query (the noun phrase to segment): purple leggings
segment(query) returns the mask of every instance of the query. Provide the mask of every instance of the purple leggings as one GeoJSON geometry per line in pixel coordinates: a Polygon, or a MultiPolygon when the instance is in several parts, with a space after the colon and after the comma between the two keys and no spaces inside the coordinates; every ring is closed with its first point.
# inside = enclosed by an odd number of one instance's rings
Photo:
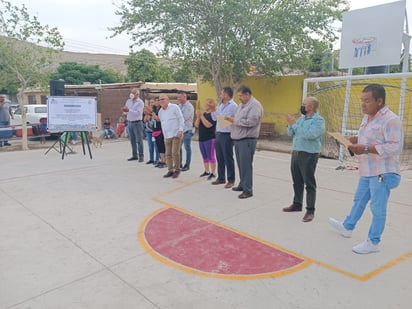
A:
{"type": "Polygon", "coordinates": [[[200,141],[199,143],[199,147],[203,158],[203,162],[206,163],[216,163],[215,152],[215,140],[214,138],[206,141],[200,141]]]}

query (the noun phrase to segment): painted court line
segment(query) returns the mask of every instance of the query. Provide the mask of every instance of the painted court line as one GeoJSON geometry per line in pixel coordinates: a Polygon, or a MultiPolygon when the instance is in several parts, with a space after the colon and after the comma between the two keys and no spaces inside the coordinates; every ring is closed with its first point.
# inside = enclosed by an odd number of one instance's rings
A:
{"type": "Polygon", "coordinates": [[[166,265],[191,273],[202,276],[234,280],[248,280],[283,276],[300,270],[312,264],[316,264],[327,269],[359,281],[366,281],[412,257],[412,250],[364,275],[360,275],[349,272],[332,265],[302,255],[254,236],[199,215],[171,204],[161,199],[161,198],[202,181],[202,180],[184,184],[174,189],[152,197],[152,200],[166,206],[149,215],[141,224],[138,230],[138,238],[140,243],[149,254],[166,265]],[[243,259],[237,259],[239,254],[243,259]]]}

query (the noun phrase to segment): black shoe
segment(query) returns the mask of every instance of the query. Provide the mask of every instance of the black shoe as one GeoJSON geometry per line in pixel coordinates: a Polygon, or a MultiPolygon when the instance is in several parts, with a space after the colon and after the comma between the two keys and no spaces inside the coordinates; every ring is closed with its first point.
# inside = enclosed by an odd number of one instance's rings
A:
{"type": "Polygon", "coordinates": [[[181,169],[181,171],[188,171],[190,169],[189,165],[185,164],[181,169]]]}
{"type": "Polygon", "coordinates": [[[139,157],[138,162],[144,162],[144,157],[139,157]]]}
{"type": "Polygon", "coordinates": [[[168,178],[173,176],[174,174],[175,173],[170,171],[162,177],[167,178],[168,178]]]}
{"type": "Polygon", "coordinates": [[[211,175],[210,174],[210,173],[206,171],[202,173],[199,177],[203,177],[211,175]]]}
{"type": "Polygon", "coordinates": [[[132,157],[126,160],[129,161],[134,161],[139,159],[136,157],[132,157]]]}
{"type": "Polygon", "coordinates": [[[6,146],[10,146],[12,145],[8,142],[4,142],[4,145],[6,146]]]}
{"type": "Polygon", "coordinates": [[[211,174],[207,177],[207,180],[210,180],[216,177],[213,173],[209,173],[211,174]]]}
{"type": "Polygon", "coordinates": [[[154,161],[152,160],[150,160],[145,163],[147,164],[154,164],[154,161]]]}
{"type": "Polygon", "coordinates": [[[172,178],[177,178],[179,176],[180,172],[181,171],[175,171],[172,176],[172,178]]]}

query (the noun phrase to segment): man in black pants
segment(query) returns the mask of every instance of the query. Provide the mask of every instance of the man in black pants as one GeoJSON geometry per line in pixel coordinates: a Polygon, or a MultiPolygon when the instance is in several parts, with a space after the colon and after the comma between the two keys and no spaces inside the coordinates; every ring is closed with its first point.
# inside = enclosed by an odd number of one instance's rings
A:
{"type": "Polygon", "coordinates": [[[316,195],[316,185],[315,172],[321,147],[322,139],[325,133],[325,120],[317,113],[318,103],[316,97],[307,97],[303,102],[301,109],[301,117],[296,121],[292,115],[287,114],[286,119],[288,126],[287,131],[288,135],[293,137],[291,165],[291,171],[293,182],[294,195],[293,204],[288,207],[283,208],[283,212],[289,212],[302,211],[304,189],[306,185],[306,213],[301,221],[306,222],[311,222],[314,218],[316,195]]]}
{"type": "MultiPolygon", "coordinates": [[[[211,183],[214,185],[225,184],[224,188],[228,189],[234,186],[235,178],[235,173],[233,153],[233,142],[230,136],[231,126],[222,127],[218,119],[216,129],[216,136],[215,145],[216,157],[218,165],[218,172],[217,179],[211,183]],[[226,174],[227,176],[227,184],[226,181],[226,174]]],[[[234,117],[238,105],[233,100],[233,90],[229,87],[224,87],[221,92],[221,101],[216,111],[212,113],[212,117],[214,120],[225,117],[225,116],[234,117]]]]}

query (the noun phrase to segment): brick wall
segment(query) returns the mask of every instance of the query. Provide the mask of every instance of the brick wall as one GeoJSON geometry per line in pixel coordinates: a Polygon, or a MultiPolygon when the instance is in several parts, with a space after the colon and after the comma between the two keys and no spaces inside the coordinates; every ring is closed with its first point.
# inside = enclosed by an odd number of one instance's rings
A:
{"type": "Polygon", "coordinates": [[[109,118],[112,126],[115,128],[119,118],[121,115],[121,108],[129,97],[130,91],[129,87],[128,89],[102,89],[99,94],[98,107],[98,112],[102,114],[100,115],[103,123],[105,118],[109,118]]]}

